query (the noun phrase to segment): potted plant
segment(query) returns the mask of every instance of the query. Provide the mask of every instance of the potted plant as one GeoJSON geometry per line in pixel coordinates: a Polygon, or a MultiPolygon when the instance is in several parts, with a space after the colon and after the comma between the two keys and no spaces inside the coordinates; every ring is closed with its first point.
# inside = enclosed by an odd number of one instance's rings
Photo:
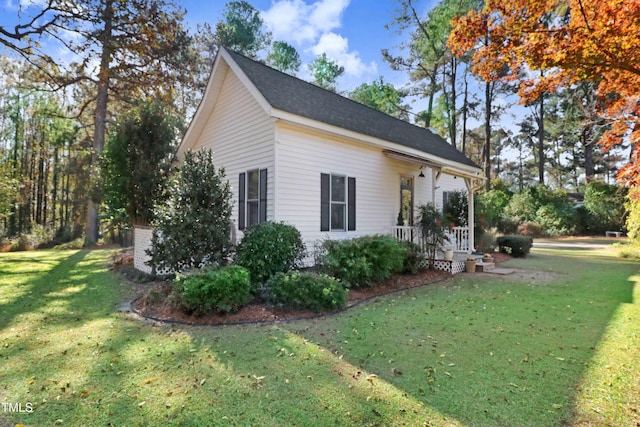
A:
{"type": "Polygon", "coordinates": [[[433,203],[428,203],[418,208],[417,225],[423,244],[425,250],[429,268],[433,270],[435,263],[436,253],[443,251],[445,242],[450,240],[442,226],[442,216],[433,203]]]}
{"type": "Polygon", "coordinates": [[[454,252],[453,250],[448,248],[444,252],[444,259],[447,261],[452,261],[453,259],[454,252]]]}
{"type": "Polygon", "coordinates": [[[483,263],[493,263],[494,261],[494,259],[492,255],[488,253],[485,253],[482,259],[483,263]]]}
{"type": "Polygon", "coordinates": [[[477,271],[476,270],[476,259],[472,257],[469,257],[465,262],[465,271],[469,273],[477,271]]]}

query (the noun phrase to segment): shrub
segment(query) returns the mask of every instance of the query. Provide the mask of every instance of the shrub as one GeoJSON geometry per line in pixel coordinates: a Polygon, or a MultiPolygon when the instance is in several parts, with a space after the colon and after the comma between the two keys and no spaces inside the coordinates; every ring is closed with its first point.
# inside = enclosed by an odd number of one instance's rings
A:
{"type": "Polygon", "coordinates": [[[515,257],[524,257],[529,253],[533,243],[532,237],[527,236],[507,235],[505,236],[497,237],[497,243],[500,251],[511,255],[515,257]]]}
{"type": "Polygon", "coordinates": [[[468,197],[466,191],[458,190],[456,191],[447,192],[448,196],[443,208],[443,218],[445,223],[463,227],[467,225],[468,221],[468,197]]]}
{"type": "Polygon", "coordinates": [[[514,194],[505,208],[504,212],[507,218],[517,224],[525,222],[535,222],[535,213],[539,207],[539,204],[532,190],[535,189],[527,189],[521,193],[514,194]]]}
{"type": "Polygon", "coordinates": [[[636,241],[640,239],[640,189],[636,188],[632,188],[627,195],[625,206],[628,212],[628,215],[626,221],[626,227],[628,231],[628,236],[632,239],[636,241]]]}
{"type": "Polygon", "coordinates": [[[422,262],[424,261],[424,255],[419,245],[412,242],[406,241],[399,242],[405,251],[404,256],[402,273],[416,274],[420,270],[422,262]]]}
{"type": "Polygon", "coordinates": [[[517,229],[517,234],[519,235],[533,237],[541,237],[543,234],[542,225],[532,222],[526,222],[519,225],[517,229]]]}
{"type": "Polygon", "coordinates": [[[543,234],[552,235],[569,235],[573,233],[576,227],[577,218],[577,214],[570,202],[566,199],[553,204],[547,204],[540,207],[536,213],[536,222],[540,224],[543,234]]]}
{"type": "Polygon", "coordinates": [[[445,241],[449,240],[443,227],[442,214],[438,211],[433,203],[428,203],[418,207],[418,216],[416,225],[421,235],[427,259],[429,263],[429,268],[434,268],[436,253],[444,249],[445,241]]]}
{"type": "Polygon", "coordinates": [[[248,271],[241,266],[227,266],[217,270],[211,269],[201,270],[179,278],[175,282],[183,308],[187,312],[199,315],[210,313],[234,313],[251,300],[251,284],[248,271]]]}
{"type": "Polygon", "coordinates": [[[526,222],[533,222],[541,225],[543,234],[558,235],[563,235],[570,234],[574,230],[577,220],[577,216],[572,203],[568,198],[566,192],[559,190],[553,191],[543,185],[539,185],[535,187],[528,188],[521,193],[514,195],[509,202],[505,209],[505,215],[514,222],[516,226],[526,222]]]}
{"type": "Polygon", "coordinates": [[[496,244],[496,238],[495,227],[487,230],[483,230],[482,233],[475,234],[478,236],[475,241],[476,249],[477,252],[486,253],[491,253],[495,252],[496,244]]]}
{"type": "Polygon", "coordinates": [[[625,227],[625,219],[626,215],[625,202],[628,192],[627,188],[615,185],[611,185],[600,181],[590,181],[586,187],[584,197],[584,207],[588,214],[586,231],[590,234],[604,234],[605,231],[623,231],[625,227]]]}
{"type": "Polygon", "coordinates": [[[475,217],[476,223],[475,228],[481,228],[485,230],[496,228],[503,232],[507,221],[505,214],[505,209],[509,203],[511,198],[511,193],[500,188],[493,188],[488,191],[482,191],[475,197],[475,217]]]}
{"type": "Polygon", "coordinates": [[[299,266],[306,253],[300,232],[293,226],[284,223],[266,222],[253,225],[247,229],[243,238],[238,246],[235,260],[237,264],[246,268],[250,273],[251,279],[254,284],[266,282],[270,277],[279,272],[285,273],[299,266]]]}
{"type": "Polygon", "coordinates": [[[153,221],[154,205],[163,204],[170,193],[166,191],[168,185],[175,153],[175,144],[179,131],[178,118],[171,115],[163,102],[157,101],[140,101],[123,114],[118,115],[118,119],[107,141],[101,162],[102,192],[107,210],[113,216],[117,217],[126,214],[125,222],[131,221],[135,224],[146,225],[153,221]]]}
{"type": "Polygon", "coordinates": [[[156,222],[152,239],[152,249],[148,252],[151,257],[150,264],[158,270],[168,269],[174,272],[179,272],[221,262],[225,259],[230,246],[231,206],[231,192],[229,182],[225,179],[224,168],[215,169],[211,151],[199,151],[195,153],[187,152],[182,166],[177,176],[170,184],[170,196],[167,202],[158,206],[155,214],[156,222]]]}
{"type": "Polygon", "coordinates": [[[303,273],[294,271],[287,273],[278,273],[271,277],[267,283],[268,301],[278,306],[299,309],[308,309],[316,312],[339,309],[346,304],[348,291],[338,279],[325,275],[320,275],[313,273],[303,273]]]}
{"type": "Polygon", "coordinates": [[[53,249],[58,250],[74,250],[83,248],[84,240],[83,238],[78,238],[74,240],[69,242],[68,242],[56,245],[53,249]]]}
{"type": "Polygon", "coordinates": [[[372,235],[342,241],[328,240],[323,243],[323,254],[320,261],[321,267],[324,271],[350,285],[355,287],[365,285],[371,286],[375,283],[389,278],[392,274],[402,272],[406,253],[398,240],[390,236],[380,235],[372,235]]]}

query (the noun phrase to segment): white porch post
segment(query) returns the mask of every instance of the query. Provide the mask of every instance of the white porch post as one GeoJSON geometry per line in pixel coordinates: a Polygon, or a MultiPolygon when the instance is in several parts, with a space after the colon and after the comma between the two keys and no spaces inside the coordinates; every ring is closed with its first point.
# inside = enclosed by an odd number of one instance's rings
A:
{"type": "Polygon", "coordinates": [[[465,178],[465,182],[468,192],[468,230],[469,234],[468,238],[469,244],[469,254],[475,250],[474,233],[474,180],[469,178],[465,178]]]}

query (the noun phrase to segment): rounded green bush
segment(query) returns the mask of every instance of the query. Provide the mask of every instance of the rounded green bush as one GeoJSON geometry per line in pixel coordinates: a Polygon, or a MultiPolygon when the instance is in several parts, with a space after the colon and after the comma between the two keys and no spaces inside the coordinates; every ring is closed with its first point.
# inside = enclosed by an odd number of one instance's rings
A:
{"type": "Polygon", "coordinates": [[[335,241],[329,240],[324,242],[322,249],[323,253],[320,257],[320,265],[324,271],[350,285],[355,287],[365,285],[371,286],[390,277],[393,273],[399,273],[403,271],[406,252],[399,241],[390,236],[380,235],[371,235],[347,240],[335,241]]]}
{"type": "Polygon", "coordinates": [[[303,273],[295,271],[287,273],[278,273],[269,279],[267,283],[268,301],[276,306],[299,309],[307,309],[317,312],[339,309],[346,304],[348,292],[339,280],[329,276],[312,273],[303,273]]]}
{"type": "Polygon", "coordinates": [[[506,235],[497,238],[497,243],[501,252],[509,254],[515,257],[525,257],[529,253],[531,248],[533,244],[533,238],[529,236],[510,235],[506,235]]]}
{"type": "Polygon", "coordinates": [[[285,273],[299,266],[305,255],[305,247],[300,233],[294,226],[279,222],[267,222],[254,225],[247,229],[243,238],[238,246],[235,261],[239,265],[245,267],[250,273],[251,281],[255,284],[266,282],[270,277],[279,272],[285,273]]]}
{"type": "Polygon", "coordinates": [[[402,272],[409,274],[415,274],[421,269],[423,264],[425,260],[425,255],[422,251],[419,245],[415,243],[407,241],[401,241],[400,244],[404,251],[403,268],[402,272]]]}
{"type": "Polygon", "coordinates": [[[185,311],[199,315],[211,313],[231,313],[237,311],[252,299],[252,288],[249,273],[246,269],[240,266],[229,266],[214,270],[204,270],[178,278],[175,284],[178,288],[182,307],[185,311]]]}

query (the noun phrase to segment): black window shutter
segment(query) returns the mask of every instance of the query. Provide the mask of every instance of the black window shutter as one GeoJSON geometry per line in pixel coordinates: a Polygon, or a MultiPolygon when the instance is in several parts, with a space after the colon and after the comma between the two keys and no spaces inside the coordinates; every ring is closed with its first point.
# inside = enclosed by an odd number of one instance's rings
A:
{"type": "Polygon", "coordinates": [[[356,230],[356,177],[348,177],[348,204],[347,208],[348,222],[348,231],[352,231],[356,230]]]}
{"type": "Polygon", "coordinates": [[[320,231],[329,231],[330,227],[330,175],[328,174],[321,173],[321,218],[320,231]]]}
{"type": "Polygon", "coordinates": [[[246,173],[239,173],[238,202],[238,229],[242,230],[246,229],[245,224],[246,194],[246,173]]]}
{"type": "Polygon", "coordinates": [[[266,222],[267,218],[267,175],[268,169],[261,169],[260,172],[259,202],[259,222],[266,222]]]}

